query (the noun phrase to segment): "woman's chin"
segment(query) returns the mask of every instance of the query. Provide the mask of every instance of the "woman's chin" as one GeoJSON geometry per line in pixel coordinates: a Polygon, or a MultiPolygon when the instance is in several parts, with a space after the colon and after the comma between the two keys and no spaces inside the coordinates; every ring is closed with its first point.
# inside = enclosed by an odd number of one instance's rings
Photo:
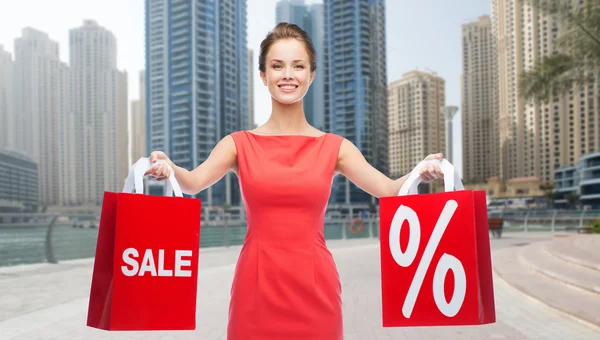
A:
{"type": "Polygon", "coordinates": [[[283,105],[291,105],[296,103],[302,100],[302,97],[296,97],[278,96],[272,96],[272,98],[276,100],[278,102],[283,105]]]}

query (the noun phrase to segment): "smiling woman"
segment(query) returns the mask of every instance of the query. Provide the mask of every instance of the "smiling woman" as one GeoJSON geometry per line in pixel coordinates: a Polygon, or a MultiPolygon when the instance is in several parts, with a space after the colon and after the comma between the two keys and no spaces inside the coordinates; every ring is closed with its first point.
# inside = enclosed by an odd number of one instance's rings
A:
{"type": "MultiPolygon", "coordinates": [[[[172,163],[163,152],[153,152],[149,159],[156,165],[147,174],[163,180],[174,172],[183,191],[193,195],[215,183],[231,170],[238,175],[248,223],[246,238],[239,257],[231,290],[227,336],[228,340],[278,340],[282,339],[343,340],[341,286],[336,266],[324,239],[324,219],[334,175],[342,174],[365,191],[376,197],[396,195],[407,176],[394,181],[370,165],[356,146],[342,136],[317,130],[308,123],[303,108],[303,100],[316,74],[316,57],[315,50],[308,35],[296,25],[280,22],[261,44],[259,63],[260,76],[271,96],[272,109],[268,122],[251,131],[239,131],[225,137],[215,147],[207,160],[191,172],[172,163]]],[[[443,175],[438,165],[431,165],[421,172],[421,179],[428,182],[443,175]]],[[[425,159],[441,159],[442,154],[430,155],[425,159]]]]}

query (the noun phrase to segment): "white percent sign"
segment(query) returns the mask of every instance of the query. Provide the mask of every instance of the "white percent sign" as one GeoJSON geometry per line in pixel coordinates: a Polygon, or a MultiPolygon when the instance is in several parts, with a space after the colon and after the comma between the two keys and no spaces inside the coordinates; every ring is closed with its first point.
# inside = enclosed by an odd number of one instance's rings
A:
{"type": "MultiPolygon", "coordinates": [[[[462,263],[454,256],[444,253],[440,259],[435,270],[432,289],[435,302],[440,312],[449,317],[455,316],[461,308],[464,301],[466,290],[466,276],[462,263]],[[447,303],[444,292],[444,281],[449,270],[453,270],[455,282],[452,298],[447,303]]],[[[397,263],[404,268],[410,266],[416,257],[420,241],[420,224],[417,214],[409,207],[401,205],[397,210],[392,221],[389,236],[389,244],[392,256],[397,263]],[[400,245],[400,233],[404,221],[408,222],[410,235],[406,251],[402,252],[400,245]]],[[[425,249],[409,288],[402,310],[404,317],[410,318],[418,295],[436,249],[452,217],[458,206],[457,202],[453,200],[448,200],[445,205],[440,215],[425,249]]]]}

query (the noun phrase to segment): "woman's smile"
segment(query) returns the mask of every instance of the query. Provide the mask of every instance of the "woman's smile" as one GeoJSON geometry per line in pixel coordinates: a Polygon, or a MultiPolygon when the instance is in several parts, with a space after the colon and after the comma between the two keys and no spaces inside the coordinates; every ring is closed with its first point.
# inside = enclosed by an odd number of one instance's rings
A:
{"type": "Polygon", "coordinates": [[[282,92],[287,93],[291,93],[295,91],[298,87],[298,85],[292,84],[281,84],[277,86],[281,89],[282,92]]]}

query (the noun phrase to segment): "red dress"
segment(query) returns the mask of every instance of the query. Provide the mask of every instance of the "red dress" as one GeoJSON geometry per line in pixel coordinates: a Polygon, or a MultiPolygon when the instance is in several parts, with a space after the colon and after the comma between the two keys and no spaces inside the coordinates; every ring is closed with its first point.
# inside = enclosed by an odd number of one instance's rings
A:
{"type": "Polygon", "coordinates": [[[231,299],[229,309],[228,340],[337,340],[343,338],[341,286],[336,266],[332,256],[326,245],[323,232],[325,214],[339,151],[343,138],[330,133],[319,137],[291,135],[283,136],[258,135],[245,131],[232,133],[237,151],[238,174],[248,225],[247,235],[237,263],[231,291],[231,299]]]}

